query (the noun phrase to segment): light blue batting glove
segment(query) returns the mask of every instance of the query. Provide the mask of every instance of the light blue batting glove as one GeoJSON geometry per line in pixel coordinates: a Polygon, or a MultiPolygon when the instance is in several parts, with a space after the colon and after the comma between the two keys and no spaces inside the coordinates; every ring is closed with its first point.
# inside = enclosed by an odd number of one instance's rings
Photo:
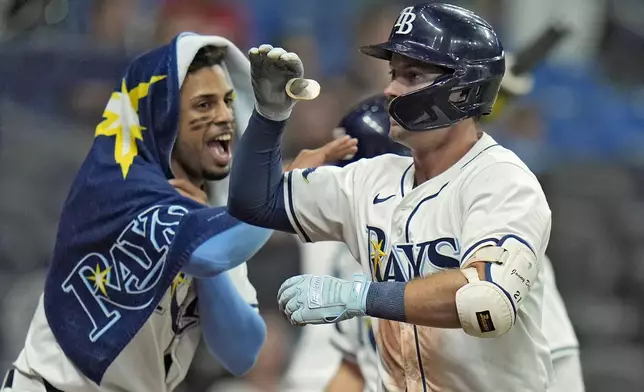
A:
{"type": "Polygon", "coordinates": [[[354,317],[365,316],[367,291],[371,283],[363,274],[354,274],[352,282],[328,276],[301,275],[290,278],[283,283],[278,292],[278,302],[280,310],[285,313],[292,325],[321,324],[336,323],[354,317]]]}

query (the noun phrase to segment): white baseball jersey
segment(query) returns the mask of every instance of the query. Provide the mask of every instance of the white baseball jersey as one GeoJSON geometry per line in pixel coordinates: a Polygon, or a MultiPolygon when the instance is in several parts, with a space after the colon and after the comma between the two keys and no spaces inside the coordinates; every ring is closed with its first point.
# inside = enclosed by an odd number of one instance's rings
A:
{"type": "MultiPolygon", "coordinates": [[[[325,167],[293,171],[287,174],[285,185],[286,204],[289,217],[300,238],[305,241],[344,241],[352,255],[361,262],[364,272],[377,281],[406,281],[450,269],[456,269],[478,249],[514,237],[530,247],[540,261],[543,257],[549,240],[551,220],[549,207],[537,179],[515,154],[499,145],[485,133],[467,154],[446,171],[414,188],[414,167],[412,158],[388,154],[354,163],[343,168],[325,167]]],[[[509,333],[494,339],[475,338],[458,329],[441,329],[382,320],[373,325],[379,356],[379,390],[398,391],[479,391],[518,390],[545,391],[553,376],[549,349],[541,328],[543,296],[543,282],[539,277],[522,303],[515,325],[509,333]]]]}
{"type": "MultiPolygon", "coordinates": [[[[365,381],[365,392],[377,392],[378,360],[373,331],[370,318],[364,317],[343,321],[334,325],[310,325],[304,327],[285,378],[284,391],[297,391],[314,392],[323,391],[336,373],[341,360],[351,361],[357,365],[365,381]]],[[[564,368],[561,360],[568,358],[579,363],[578,341],[557,286],[551,262],[546,255],[543,260],[544,298],[542,328],[550,350],[556,377],[556,384],[547,391],[552,392],[562,392],[583,391],[583,380],[580,373],[564,368]]],[[[336,276],[345,279],[351,279],[353,274],[360,271],[360,267],[343,243],[335,242],[319,242],[301,245],[302,273],[308,274],[336,276]]]]}
{"type": "MultiPolygon", "coordinates": [[[[39,382],[28,380],[24,375],[35,379],[43,378],[56,387],[66,392],[86,392],[147,391],[170,392],[184,379],[200,341],[202,332],[197,311],[196,291],[191,279],[181,272],[174,281],[152,315],[106,371],[100,388],[81,373],[65,355],[55,338],[50,328],[45,315],[42,294],[28,332],[25,345],[13,366],[21,373],[15,376],[13,390],[24,392],[39,392],[43,390],[39,382]]],[[[256,291],[247,278],[247,267],[244,263],[227,272],[243,298],[251,305],[257,306],[256,291]]]]}
{"type": "MultiPolygon", "coordinates": [[[[580,370],[579,363],[578,341],[570,320],[564,303],[557,288],[550,259],[546,256],[543,261],[544,297],[542,327],[551,355],[556,376],[556,383],[548,389],[548,392],[576,392],[584,390],[582,374],[578,371],[571,371],[568,366],[572,360],[580,370]]],[[[343,359],[353,362],[358,366],[365,381],[364,392],[376,392],[378,376],[378,359],[376,351],[375,340],[369,317],[351,319],[339,323],[332,336],[330,342],[341,354],[343,359]]],[[[350,279],[352,274],[344,274],[343,278],[350,279]]],[[[329,374],[328,380],[335,374],[329,374]]],[[[325,345],[325,341],[318,344],[325,345]]]]}

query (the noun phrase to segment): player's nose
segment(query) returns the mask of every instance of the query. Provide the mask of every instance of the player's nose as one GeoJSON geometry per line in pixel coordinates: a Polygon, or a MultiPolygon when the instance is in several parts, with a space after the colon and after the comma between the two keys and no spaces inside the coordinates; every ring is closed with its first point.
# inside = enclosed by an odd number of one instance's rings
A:
{"type": "Polygon", "coordinates": [[[396,80],[392,80],[385,88],[384,90],[384,94],[389,98],[394,98],[402,94],[402,88],[403,86],[398,82],[396,80]]]}
{"type": "Polygon", "coordinates": [[[220,104],[213,108],[214,113],[213,114],[214,120],[215,118],[215,123],[229,123],[233,121],[234,116],[232,107],[230,107],[224,103],[220,103],[220,104]]]}

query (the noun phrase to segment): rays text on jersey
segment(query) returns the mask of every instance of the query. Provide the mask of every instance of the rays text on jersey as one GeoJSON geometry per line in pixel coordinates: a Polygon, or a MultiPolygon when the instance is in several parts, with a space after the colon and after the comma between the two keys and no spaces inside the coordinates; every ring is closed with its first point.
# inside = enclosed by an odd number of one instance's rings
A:
{"type": "Polygon", "coordinates": [[[434,273],[444,269],[459,268],[460,264],[459,260],[460,248],[457,239],[448,237],[413,243],[399,243],[390,245],[384,230],[374,226],[367,226],[369,240],[368,242],[371,273],[374,281],[407,281],[434,273]]]}

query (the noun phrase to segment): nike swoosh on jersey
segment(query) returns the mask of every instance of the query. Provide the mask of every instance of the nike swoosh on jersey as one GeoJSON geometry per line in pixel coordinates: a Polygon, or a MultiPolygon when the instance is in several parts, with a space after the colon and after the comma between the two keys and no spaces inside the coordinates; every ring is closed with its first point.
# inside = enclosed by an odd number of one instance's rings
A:
{"type": "Polygon", "coordinates": [[[384,202],[394,197],[396,195],[394,194],[384,198],[379,198],[379,194],[377,194],[374,198],[373,203],[374,205],[377,204],[384,202]]]}
{"type": "Polygon", "coordinates": [[[308,177],[311,173],[317,169],[317,167],[312,167],[314,168],[308,168],[302,171],[302,176],[305,182],[308,183],[309,183],[308,177]]]}

